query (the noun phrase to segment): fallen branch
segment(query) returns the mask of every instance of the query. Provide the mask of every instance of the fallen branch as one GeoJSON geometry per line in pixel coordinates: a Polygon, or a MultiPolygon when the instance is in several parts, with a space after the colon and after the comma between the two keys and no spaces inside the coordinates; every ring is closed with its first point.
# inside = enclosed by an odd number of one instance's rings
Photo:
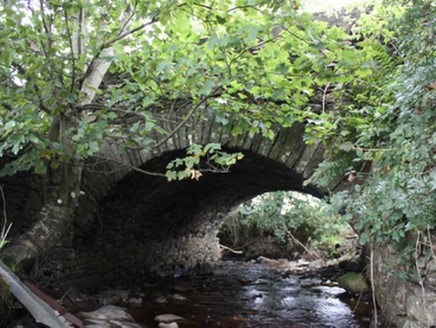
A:
{"type": "Polygon", "coordinates": [[[292,233],[288,230],[286,226],[283,226],[284,229],[287,235],[290,240],[303,248],[304,250],[308,255],[309,256],[313,258],[311,259],[316,258],[320,259],[323,257],[318,254],[318,253],[314,251],[310,251],[307,247],[296,238],[292,235],[292,233]]]}
{"type": "Polygon", "coordinates": [[[219,246],[221,249],[228,250],[233,253],[237,254],[241,254],[244,252],[240,251],[236,251],[226,246],[219,244],[219,246]]]}
{"type": "Polygon", "coordinates": [[[255,242],[257,241],[255,240],[253,240],[241,246],[235,247],[235,249],[241,249],[246,247],[254,243],[255,242]]]}

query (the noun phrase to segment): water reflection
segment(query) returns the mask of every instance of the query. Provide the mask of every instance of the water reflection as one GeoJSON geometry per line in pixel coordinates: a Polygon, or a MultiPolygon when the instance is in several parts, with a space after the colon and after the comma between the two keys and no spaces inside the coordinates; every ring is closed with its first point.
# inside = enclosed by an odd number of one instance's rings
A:
{"type": "Polygon", "coordinates": [[[148,317],[140,316],[140,310],[131,311],[135,318],[150,327],[157,327],[157,323],[152,320],[156,314],[171,313],[190,319],[185,322],[179,322],[179,327],[312,327],[361,328],[368,327],[371,305],[366,302],[358,302],[359,310],[352,309],[348,304],[354,304],[351,296],[344,294],[345,290],[336,286],[329,281],[331,277],[320,276],[316,274],[285,272],[258,263],[247,265],[230,262],[209,274],[176,278],[165,278],[156,283],[152,289],[148,291],[150,296],[148,300],[144,300],[144,306],[142,311],[148,313],[148,317]],[[193,287],[182,294],[188,301],[171,301],[171,296],[174,292],[173,285],[193,287]],[[156,305],[152,300],[161,294],[166,296],[170,301],[166,304],[156,305]]]}

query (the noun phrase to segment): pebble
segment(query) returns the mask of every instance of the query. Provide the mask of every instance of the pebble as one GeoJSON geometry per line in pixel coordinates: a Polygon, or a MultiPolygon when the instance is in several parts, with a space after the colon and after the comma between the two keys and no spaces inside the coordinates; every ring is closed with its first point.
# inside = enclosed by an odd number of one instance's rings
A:
{"type": "Polygon", "coordinates": [[[154,300],[155,303],[161,304],[168,303],[168,299],[164,296],[161,296],[154,300]]]}
{"type": "Polygon", "coordinates": [[[185,320],[184,318],[173,314],[163,314],[155,317],[155,320],[159,322],[168,323],[175,321],[178,321],[185,320]]]}
{"type": "Polygon", "coordinates": [[[182,295],[177,293],[178,294],[174,294],[172,297],[174,300],[185,301],[187,300],[187,298],[183,296],[182,295]]]}
{"type": "Polygon", "coordinates": [[[243,323],[248,321],[247,319],[241,316],[234,316],[230,319],[233,321],[239,323],[243,323]]]}
{"type": "Polygon", "coordinates": [[[130,298],[128,301],[128,303],[131,307],[138,308],[142,306],[142,299],[138,298],[130,298]]]}
{"type": "Polygon", "coordinates": [[[188,286],[173,286],[173,289],[177,291],[182,292],[192,291],[195,288],[188,286]]]}
{"type": "Polygon", "coordinates": [[[160,323],[158,327],[161,328],[177,328],[179,327],[177,323],[175,322],[171,322],[173,323],[160,323]]]}

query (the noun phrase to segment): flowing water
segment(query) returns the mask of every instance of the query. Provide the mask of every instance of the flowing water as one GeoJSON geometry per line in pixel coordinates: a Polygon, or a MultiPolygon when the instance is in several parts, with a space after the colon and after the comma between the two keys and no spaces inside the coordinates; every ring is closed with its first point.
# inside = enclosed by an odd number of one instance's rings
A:
{"type": "Polygon", "coordinates": [[[174,314],[186,319],[177,322],[179,327],[332,327],[338,328],[368,327],[372,305],[366,298],[348,294],[335,283],[334,277],[338,272],[332,268],[309,272],[298,272],[275,267],[265,263],[257,263],[225,262],[220,268],[209,271],[181,277],[167,277],[142,285],[140,296],[143,300],[143,307],[133,308],[129,311],[137,322],[149,327],[159,327],[155,317],[160,314],[174,314]]]}

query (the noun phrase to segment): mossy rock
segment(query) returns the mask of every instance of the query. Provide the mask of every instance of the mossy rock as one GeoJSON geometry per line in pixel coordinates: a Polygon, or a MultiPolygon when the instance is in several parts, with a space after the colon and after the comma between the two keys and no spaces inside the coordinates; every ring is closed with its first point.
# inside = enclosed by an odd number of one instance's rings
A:
{"type": "Polygon", "coordinates": [[[341,276],[337,279],[339,286],[343,288],[352,293],[358,293],[369,292],[370,290],[365,278],[361,273],[348,273],[342,276],[341,276]]]}

